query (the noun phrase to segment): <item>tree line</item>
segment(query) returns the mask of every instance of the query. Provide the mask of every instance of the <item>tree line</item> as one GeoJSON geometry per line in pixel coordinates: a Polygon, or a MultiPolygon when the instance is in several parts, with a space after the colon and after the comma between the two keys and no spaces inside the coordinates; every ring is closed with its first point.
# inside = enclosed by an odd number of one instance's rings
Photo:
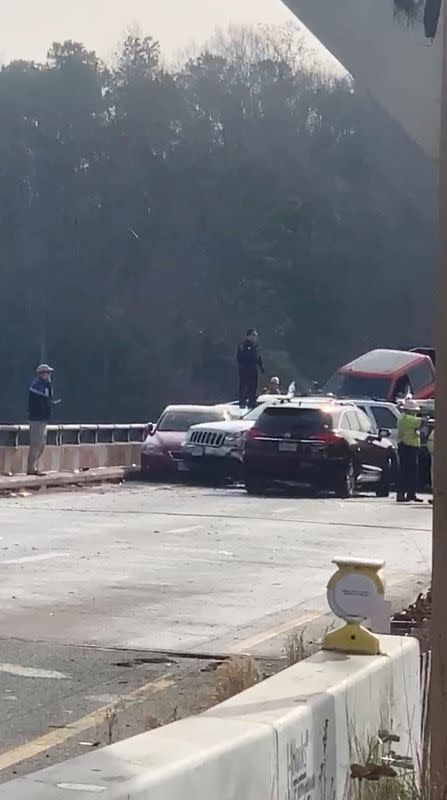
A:
{"type": "Polygon", "coordinates": [[[112,65],[107,65],[78,42],[53,43],[45,63],[14,61],[0,69],[0,314],[1,326],[0,355],[4,376],[0,422],[24,420],[27,384],[36,362],[48,359],[55,367],[56,395],[63,397],[58,419],[69,421],[120,421],[152,419],[165,403],[228,400],[236,396],[235,346],[248,327],[258,327],[268,371],[303,383],[325,377],[341,362],[373,346],[420,342],[430,336],[431,241],[433,234],[398,187],[387,181],[386,159],[379,170],[374,139],[369,134],[371,108],[347,80],[329,79],[310,69],[308,59],[288,30],[263,36],[247,31],[233,32],[177,68],[164,67],[158,43],[148,36],[128,35],[112,65]]]}

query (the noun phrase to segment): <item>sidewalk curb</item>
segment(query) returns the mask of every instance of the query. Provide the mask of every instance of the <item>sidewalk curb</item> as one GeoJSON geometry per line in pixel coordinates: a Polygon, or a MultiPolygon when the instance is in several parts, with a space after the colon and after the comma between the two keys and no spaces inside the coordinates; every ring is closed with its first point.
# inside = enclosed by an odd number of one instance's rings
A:
{"type": "Polygon", "coordinates": [[[89,469],[78,473],[49,473],[43,476],[24,475],[6,476],[0,476],[0,496],[8,492],[18,491],[22,489],[28,489],[53,488],[62,486],[79,485],[84,485],[105,482],[115,482],[135,478],[139,473],[139,468],[126,466],[119,466],[115,467],[109,467],[89,469]]]}

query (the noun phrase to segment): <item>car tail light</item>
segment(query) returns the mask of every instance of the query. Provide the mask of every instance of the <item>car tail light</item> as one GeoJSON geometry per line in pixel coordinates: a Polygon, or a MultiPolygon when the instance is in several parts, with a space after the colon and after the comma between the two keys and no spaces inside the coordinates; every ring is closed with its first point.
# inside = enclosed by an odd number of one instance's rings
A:
{"type": "Polygon", "coordinates": [[[331,431],[326,431],[322,433],[312,436],[312,439],[322,442],[328,445],[338,444],[341,440],[341,437],[331,431]]]}
{"type": "Polygon", "coordinates": [[[246,432],[245,439],[250,441],[255,440],[261,437],[262,437],[262,432],[258,427],[254,426],[246,432]]]}

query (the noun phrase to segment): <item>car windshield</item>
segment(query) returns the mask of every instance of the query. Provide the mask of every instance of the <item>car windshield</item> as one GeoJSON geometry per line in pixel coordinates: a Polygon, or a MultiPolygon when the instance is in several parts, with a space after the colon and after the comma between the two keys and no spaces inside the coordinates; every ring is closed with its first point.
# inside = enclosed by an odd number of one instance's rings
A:
{"type": "Polygon", "coordinates": [[[286,432],[297,436],[319,433],[332,428],[332,419],[330,415],[318,409],[312,408],[295,408],[271,407],[265,409],[259,418],[257,427],[265,434],[269,436],[283,435],[286,432]]]}
{"type": "Polygon", "coordinates": [[[337,396],[354,397],[376,397],[382,399],[387,399],[390,387],[390,379],[382,377],[358,375],[354,373],[336,373],[326,384],[323,391],[327,393],[331,393],[337,396]]]}
{"type": "Polygon", "coordinates": [[[157,427],[157,431],[174,432],[187,432],[192,425],[208,422],[224,420],[224,411],[210,408],[209,410],[202,409],[200,410],[177,410],[167,411],[163,414],[157,427]]]}

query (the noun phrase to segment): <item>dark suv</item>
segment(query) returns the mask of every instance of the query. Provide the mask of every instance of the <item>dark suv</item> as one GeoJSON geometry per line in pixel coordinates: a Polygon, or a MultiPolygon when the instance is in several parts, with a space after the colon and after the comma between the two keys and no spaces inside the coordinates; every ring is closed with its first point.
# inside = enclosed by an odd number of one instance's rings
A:
{"type": "Polygon", "coordinates": [[[338,497],[350,497],[357,487],[373,490],[381,498],[389,495],[391,477],[395,466],[395,453],[388,439],[390,433],[387,429],[376,430],[366,415],[352,404],[338,401],[323,403],[304,402],[287,406],[273,406],[266,408],[246,435],[243,460],[245,485],[248,494],[257,494],[276,484],[307,484],[319,489],[334,491],[338,497]]]}

